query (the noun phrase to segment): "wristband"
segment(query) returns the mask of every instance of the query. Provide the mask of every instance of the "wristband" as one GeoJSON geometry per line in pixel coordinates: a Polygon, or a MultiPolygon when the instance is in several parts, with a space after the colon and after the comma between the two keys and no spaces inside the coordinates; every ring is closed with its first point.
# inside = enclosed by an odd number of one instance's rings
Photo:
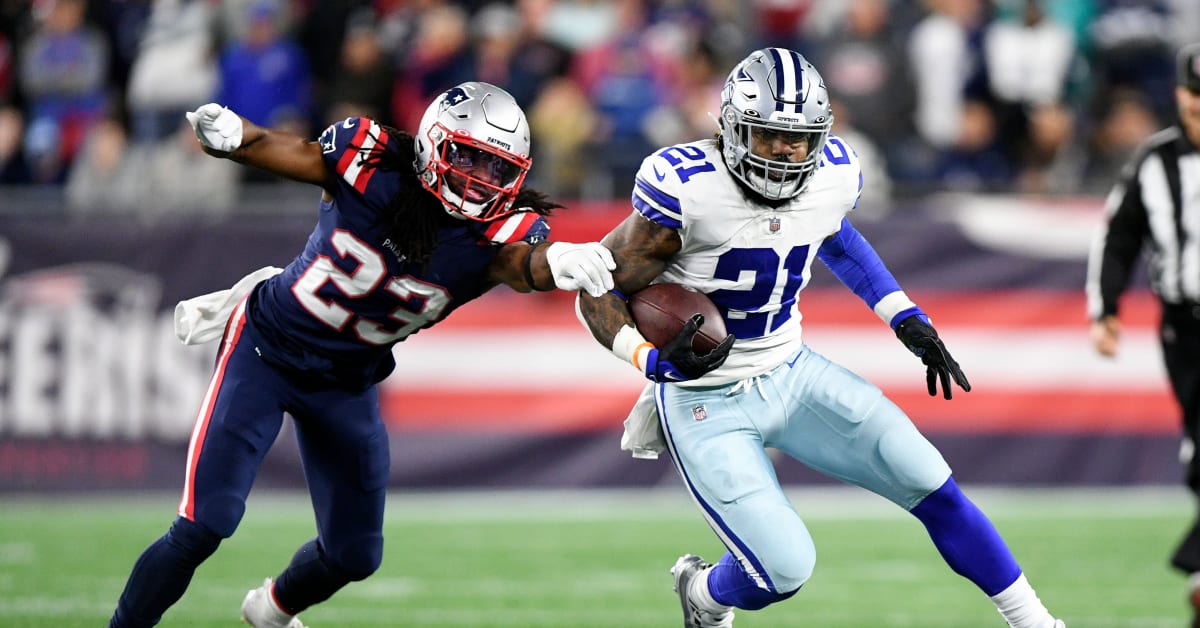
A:
{"type": "Polygon", "coordinates": [[[617,357],[632,364],[640,370],[645,372],[646,357],[654,348],[653,344],[648,341],[632,326],[624,325],[614,338],[611,350],[617,357]]]}
{"type": "MultiPolygon", "coordinates": [[[[531,245],[530,250],[525,260],[523,268],[524,279],[529,287],[534,291],[545,291],[538,288],[535,282],[532,271],[532,259],[535,252],[538,248],[549,244],[543,241],[536,244],[531,245]]],[[[553,288],[547,289],[552,290],[553,288]]]]}

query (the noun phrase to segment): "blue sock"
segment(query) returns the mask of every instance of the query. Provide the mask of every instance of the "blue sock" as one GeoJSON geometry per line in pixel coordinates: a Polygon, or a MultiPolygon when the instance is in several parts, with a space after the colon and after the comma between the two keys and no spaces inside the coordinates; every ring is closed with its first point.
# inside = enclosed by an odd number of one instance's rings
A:
{"type": "Polygon", "coordinates": [[[961,492],[952,477],[910,511],[925,525],[935,546],[952,569],[975,584],[989,597],[1004,590],[1019,577],[1021,570],[1004,541],[986,515],[961,492]]]}
{"type": "Polygon", "coordinates": [[[780,594],[760,588],[751,580],[731,553],[726,552],[708,575],[709,590],[714,600],[721,604],[747,610],[758,610],[771,604],[790,598],[800,589],[780,594]]]}

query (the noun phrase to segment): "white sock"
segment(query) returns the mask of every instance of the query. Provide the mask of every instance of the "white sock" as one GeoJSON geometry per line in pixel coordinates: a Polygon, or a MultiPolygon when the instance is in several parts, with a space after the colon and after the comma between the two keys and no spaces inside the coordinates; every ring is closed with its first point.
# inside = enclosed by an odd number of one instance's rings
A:
{"type": "Polygon", "coordinates": [[[994,604],[1011,628],[1053,628],[1055,624],[1055,619],[1041,601],[1022,573],[1015,582],[1003,591],[989,598],[994,604]]]}
{"type": "Polygon", "coordinates": [[[731,607],[718,603],[712,596],[708,586],[708,575],[714,567],[710,566],[699,573],[689,582],[689,595],[694,602],[703,610],[716,614],[720,614],[731,609],[731,607]]]}
{"type": "Polygon", "coordinates": [[[1195,573],[1191,573],[1188,578],[1188,589],[1189,593],[1200,590],[1200,571],[1195,573]]]}

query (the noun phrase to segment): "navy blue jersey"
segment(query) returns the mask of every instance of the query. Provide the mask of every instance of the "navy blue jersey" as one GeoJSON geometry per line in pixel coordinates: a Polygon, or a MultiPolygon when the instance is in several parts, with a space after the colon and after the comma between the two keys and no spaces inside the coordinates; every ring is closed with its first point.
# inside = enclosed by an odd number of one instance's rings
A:
{"type": "Polygon", "coordinates": [[[445,318],[450,312],[491,288],[485,271],[503,243],[520,241],[535,242],[545,238],[550,228],[543,218],[531,212],[521,212],[486,223],[448,218],[438,227],[438,244],[427,267],[399,257],[388,239],[393,229],[390,204],[404,183],[394,173],[365,165],[372,156],[398,140],[371,119],[352,117],[328,127],[319,138],[326,165],[335,173],[338,185],[331,201],[321,201],[318,222],[303,251],[282,273],[260,284],[250,299],[248,329],[262,358],[281,368],[351,387],[365,387],[384,378],[395,367],[390,347],[408,336],[445,318]]]}

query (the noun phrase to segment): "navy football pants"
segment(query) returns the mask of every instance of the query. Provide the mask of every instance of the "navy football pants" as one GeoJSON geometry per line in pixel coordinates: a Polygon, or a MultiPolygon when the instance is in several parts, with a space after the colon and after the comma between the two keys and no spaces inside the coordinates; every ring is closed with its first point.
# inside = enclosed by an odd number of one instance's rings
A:
{"type": "MultiPolygon", "coordinates": [[[[114,628],[153,626],[183,594],[196,567],[214,552],[221,539],[231,537],[245,512],[245,502],[263,458],[278,436],[285,411],[294,418],[303,468],[316,517],[317,537],[301,546],[286,569],[278,575],[274,593],[281,606],[294,614],[329,597],[348,582],[366,578],[378,568],[382,557],[382,523],[390,463],[387,434],[380,416],[376,387],[357,392],[293,381],[286,374],[262,361],[248,337],[243,335],[244,303],[234,315],[219,353],[214,374],[198,415],[188,451],[185,485],[176,520],[169,531],[146,549],[135,564],[110,625],[114,628]]],[[[230,600],[230,615],[236,614],[238,600],[230,600]]]]}

